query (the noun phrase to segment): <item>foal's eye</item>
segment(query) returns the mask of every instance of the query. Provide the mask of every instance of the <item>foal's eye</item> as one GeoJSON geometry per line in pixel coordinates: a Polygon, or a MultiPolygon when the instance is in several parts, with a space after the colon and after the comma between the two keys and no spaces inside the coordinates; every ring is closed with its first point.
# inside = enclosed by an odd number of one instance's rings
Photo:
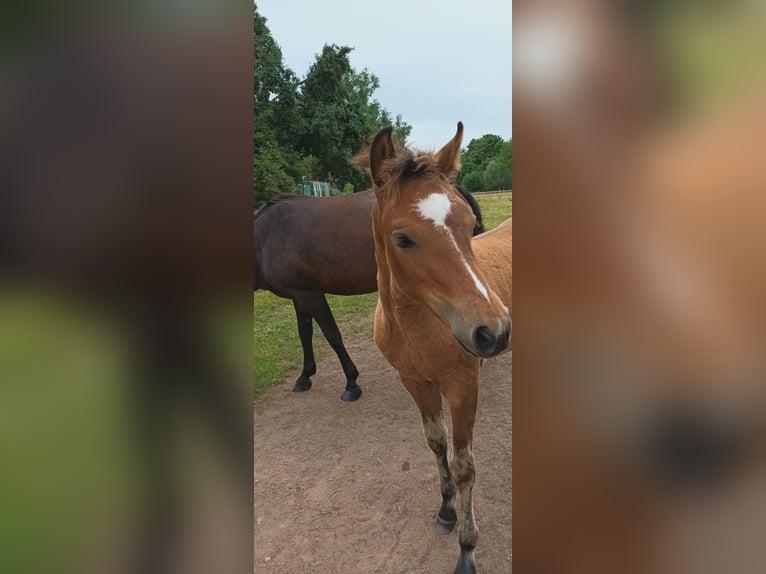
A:
{"type": "Polygon", "coordinates": [[[408,249],[414,247],[416,244],[410,238],[403,234],[394,234],[394,239],[396,246],[402,249],[408,249]]]}

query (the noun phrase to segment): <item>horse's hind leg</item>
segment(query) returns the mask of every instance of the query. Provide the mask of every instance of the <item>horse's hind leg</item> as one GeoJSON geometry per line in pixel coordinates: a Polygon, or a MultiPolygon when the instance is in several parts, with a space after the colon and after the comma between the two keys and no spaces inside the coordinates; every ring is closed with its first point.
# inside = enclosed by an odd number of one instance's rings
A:
{"type": "Polygon", "coordinates": [[[474,380],[471,386],[464,385],[453,401],[448,395],[453,424],[453,451],[450,463],[450,469],[460,496],[459,514],[460,518],[458,534],[461,553],[454,574],[476,574],[476,569],[474,558],[474,551],[478,538],[478,530],[475,523],[472,500],[472,489],[475,478],[475,468],[472,450],[472,440],[478,394],[477,382],[474,380]]]}
{"type": "Polygon", "coordinates": [[[310,305],[310,311],[328,342],[337,355],[340,361],[347,380],[346,387],[341,396],[342,400],[351,402],[356,400],[362,395],[362,390],[356,382],[359,375],[358,370],[348,354],[344,345],[342,337],[330,308],[324,295],[320,294],[305,301],[310,305]]]}
{"type": "Polygon", "coordinates": [[[301,374],[295,383],[292,389],[293,392],[301,392],[309,390],[312,385],[310,377],[316,373],[316,366],[313,348],[313,322],[311,314],[303,308],[303,307],[297,300],[293,299],[293,304],[295,309],[299,335],[303,351],[303,369],[301,374]]]}
{"type": "Polygon", "coordinates": [[[428,444],[435,456],[439,473],[442,498],[442,503],[437,515],[436,526],[439,532],[446,534],[452,531],[457,521],[455,502],[456,488],[451,475],[449,465],[449,444],[447,438],[447,430],[443,418],[441,396],[437,387],[431,384],[425,384],[402,379],[403,383],[417,404],[421,414],[424,433],[428,444]]]}

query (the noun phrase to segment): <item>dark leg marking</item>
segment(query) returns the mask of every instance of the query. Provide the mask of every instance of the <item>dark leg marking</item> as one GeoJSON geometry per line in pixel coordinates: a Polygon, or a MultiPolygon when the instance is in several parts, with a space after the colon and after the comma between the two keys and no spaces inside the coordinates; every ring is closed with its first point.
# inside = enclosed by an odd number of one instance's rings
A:
{"type": "Polygon", "coordinates": [[[453,451],[450,460],[450,467],[459,495],[460,503],[458,511],[459,517],[458,537],[460,546],[460,557],[455,570],[455,574],[475,574],[476,570],[474,552],[478,539],[478,530],[475,524],[472,497],[472,490],[475,479],[475,465],[472,450],[473,430],[478,399],[478,388],[475,384],[456,402],[449,401],[453,424],[453,451]]]}
{"type": "Polygon", "coordinates": [[[454,528],[457,521],[457,515],[454,504],[456,492],[456,488],[451,475],[449,465],[449,444],[447,440],[447,429],[440,411],[435,415],[423,415],[423,428],[428,444],[435,456],[439,473],[442,501],[436,520],[436,528],[440,533],[449,534],[454,528]]]}
{"type": "Polygon", "coordinates": [[[477,571],[473,554],[473,548],[464,548],[461,543],[461,551],[459,560],[454,571],[454,574],[476,574],[477,571]]]}
{"type": "Polygon", "coordinates": [[[472,500],[472,489],[475,478],[475,466],[470,442],[462,446],[455,445],[453,458],[450,465],[460,497],[460,522],[458,534],[461,552],[459,560],[455,570],[455,574],[474,574],[476,570],[474,558],[474,551],[478,538],[478,530],[475,524],[472,500]]]}

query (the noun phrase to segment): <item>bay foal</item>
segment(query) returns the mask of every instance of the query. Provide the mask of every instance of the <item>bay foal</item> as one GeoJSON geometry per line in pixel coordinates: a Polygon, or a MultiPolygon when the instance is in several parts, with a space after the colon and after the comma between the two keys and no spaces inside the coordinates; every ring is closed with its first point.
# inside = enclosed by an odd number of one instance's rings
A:
{"type": "Polygon", "coordinates": [[[390,364],[398,370],[401,381],[420,409],[426,441],[436,456],[443,500],[437,516],[437,528],[450,533],[459,518],[460,558],[454,573],[465,574],[477,572],[473,555],[478,536],[473,514],[472,491],[475,474],[472,440],[478,397],[478,373],[482,357],[492,357],[509,349],[511,322],[511,221],[471,241],[475,218],[448,180],[458,168],[463,127],[459,122],[456,136],[436,154],[394,149],[389,127],[376,134],[370,148],[370,169],[376,197],[372,212],[373,232],[378,270],[379,299],[375,317],[375,342],[390,364]],[[442,415],[442,395],[448,400],[453,426],[452,449],[447,442],[447,430],[442,415]],[[455,505],[456,493],[460,496],[459,508],[455,505]]]}

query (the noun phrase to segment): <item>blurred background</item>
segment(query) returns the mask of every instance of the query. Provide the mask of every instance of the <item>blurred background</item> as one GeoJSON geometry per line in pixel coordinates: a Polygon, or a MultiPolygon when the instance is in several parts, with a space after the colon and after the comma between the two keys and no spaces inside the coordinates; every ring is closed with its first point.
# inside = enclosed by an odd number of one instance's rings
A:
{"type": "Polygon", "coordinates": [[[765,8],[758,2],[516,1],[514,7],[515,240],[514,391],[514,566],[517,572],[667,572],[671,573],[764,572],[766,555],[759,535],[766,525],[766,483],[763,479],[764,430],[766,233],[762,222],[766,185],[761,156],[766,115],[765,8]]]}
{"type": "Polygon", "coordinates": [[[199,2],[15,3],[3,8],[0,54],[0,469],[0,572],[250,572],[252,561],[252,261],[250,248],[252,215],[252,4],[199,2]]]}

